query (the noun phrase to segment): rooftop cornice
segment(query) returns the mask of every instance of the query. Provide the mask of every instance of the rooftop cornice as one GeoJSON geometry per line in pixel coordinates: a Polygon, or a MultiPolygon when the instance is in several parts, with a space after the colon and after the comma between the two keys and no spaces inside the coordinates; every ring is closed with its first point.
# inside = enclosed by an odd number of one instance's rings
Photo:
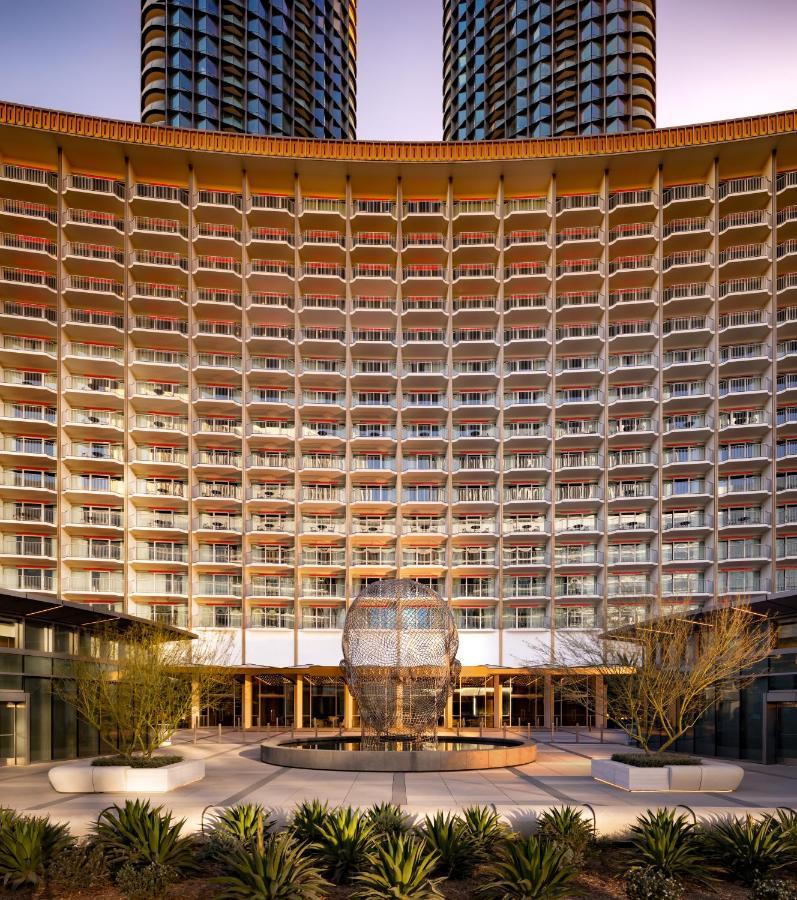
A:
{"type": "Polygon", "coordinates": [[[225,132],[209,132],[150,125],[0,102],[0,125],[25,128],[57,134],[167,149],[278,158],[411,163],[489,161],[585,157],[695,147],[797,132],[797,109],[745,118],[652,130],[591,136],[479,142],[429,142],[343,141],[265,137],[225,132]]]}

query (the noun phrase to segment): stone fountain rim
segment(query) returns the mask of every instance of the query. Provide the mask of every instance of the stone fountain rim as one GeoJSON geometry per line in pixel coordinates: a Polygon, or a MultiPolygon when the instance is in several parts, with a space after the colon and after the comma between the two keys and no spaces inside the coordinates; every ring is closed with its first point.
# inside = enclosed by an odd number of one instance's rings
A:
{"type": "Polygon", "coordinates": [[[305,738],[283,734],[262,742],[260,748],[261,761],[280,767],[355,772],[421,772],[482,770],[526,765],[536,760],[536,742],[518,737],[492,737],[460,736],[444,734],[438,736],[458,740],[464,743],[490,743],[496,745],[490,749],[379,751],[364,750],[354,751],[326,749],[311,750],[287,745],[291,744],[360,737],[359,733],[305,738]]]}

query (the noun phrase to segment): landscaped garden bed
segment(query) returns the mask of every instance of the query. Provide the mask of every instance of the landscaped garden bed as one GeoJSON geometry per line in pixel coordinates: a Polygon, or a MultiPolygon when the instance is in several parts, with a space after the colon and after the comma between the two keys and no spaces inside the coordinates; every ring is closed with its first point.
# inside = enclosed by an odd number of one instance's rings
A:
{"type": "Polygon", "coordinates": [[[609,759],[594,759],[591,763],[591,774],[594,779],[629,792],[661,791],[690,792],[727,792],[736,790],[744,776],[744,768],[726,763],[715,763],[705,764],[700,758],[664,753],[616,753],[609,759]]]}
{"type": "Polygon", "coordinates": [[[595,840],[591,820],[576,808],[560,807],[543,813],[532,836],[512,832],[490,807],[471,807],[456,815],[441,812],[414,822],[393,804],[378,804],[363,812],[312,801],[296,806],[287,829],[278,829],[268,811],[253,803],[218,810],[197,836],[185,832],[184,823],[148,801],[136,800],[109,807],[100,814],[88,839],[75,840],[66,825],[55,825],[49,819],[0,810],[0,882],[9,896],[105,900],[323,900],[436,900],[543,900],[547,898],[589,898],[593,900],[692,900],[714,896],[729,900],[794,900],[797,868],[797,814],[786,810],[770,816],[718,819],[701,826],[672,810],[649,811],[632,826],[627,841],[595,840]]]}
{"type": "Polygon", "coordinates": [[[48,771],[48,778],[52,787],[60,793],[164,793],[202,779],[205,775],[205,761],[200,759],[186,760],[180,755],[130,756],[116,755],[87,761],[72,762],[54,766],[48,771]]]}

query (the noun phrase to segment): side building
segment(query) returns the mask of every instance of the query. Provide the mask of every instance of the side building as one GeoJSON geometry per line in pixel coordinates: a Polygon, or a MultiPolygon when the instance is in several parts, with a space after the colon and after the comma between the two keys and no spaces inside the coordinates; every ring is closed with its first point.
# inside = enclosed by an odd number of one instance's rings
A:
{"type": "Polygon", "coordinates": [[[190,128],[325,139],[354,139],[356,132],[356,0],[142,0],[141,27],[141,117],[143,122],[190,128]]]}
{"type": "Polygon", "coordinates": [[[508,3],[501,0],[445,0],[443,16],[444,45],[443,56],[443,129],[445,140],[492,140],[621,132],[655,127],[656,57],[655,0],[541,0],[508,3]]]}
{"type": "Polygon", "coordinates": [[[0,578],[7,587],[188,627],[199,635],[228,631],[244,686],[238,715],[245,724],[357,720],[340,675],[341,628],[350,600],[371,580],[397,576],[423,580],[451,602],[459,629],[462,672],[448,716],[472,723],[585,721],[558,692],[554,661],[562,633],[628,624],[667,610],[691,611],[728,595],[753,600],[797,588],[797,126],[794,113],[635,134],[482,144],[330,143],[165,129],[0,104],[0,578]]]}

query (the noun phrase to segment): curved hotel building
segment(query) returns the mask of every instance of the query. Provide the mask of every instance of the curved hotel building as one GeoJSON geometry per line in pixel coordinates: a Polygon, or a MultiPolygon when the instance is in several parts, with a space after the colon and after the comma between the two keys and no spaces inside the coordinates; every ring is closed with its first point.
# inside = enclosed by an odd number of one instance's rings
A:
{"type": "Polygon", "coordinates": [[[245,724],[344,719],[357,715],[339,677],[341,627],[348,603],[369,580],[400,575],[428,583],[451,601],[459,630],[463,674],[451,714],[464,719],[539,723],[570,715],[549,675],[530,676],[524,664],[551,665],[563,632],[630,623],[662,610],[691,610],[724,596],[754,598],[797,588],[797,123],[795,113],[633,134],[475,144],[347,143],[185,131],[33,109],[0,103],[0,576],[5,587],[187,626],[199,635],[229,633],[244,685],[240,714],[245,724]]]}
{"type": "Polygon", "coordinates": [[[147,124],[270,135],[342,139],[354,139],[356,128],[356,0],[141,0],[141,119],[147,124]]]}
{"type": "Polygon", "coordinates": [[[656,56],[655,0],[445,0],[443,18],[444,137],[448,140],[488,140],[620,132],[655,127],[656,56]]]}

